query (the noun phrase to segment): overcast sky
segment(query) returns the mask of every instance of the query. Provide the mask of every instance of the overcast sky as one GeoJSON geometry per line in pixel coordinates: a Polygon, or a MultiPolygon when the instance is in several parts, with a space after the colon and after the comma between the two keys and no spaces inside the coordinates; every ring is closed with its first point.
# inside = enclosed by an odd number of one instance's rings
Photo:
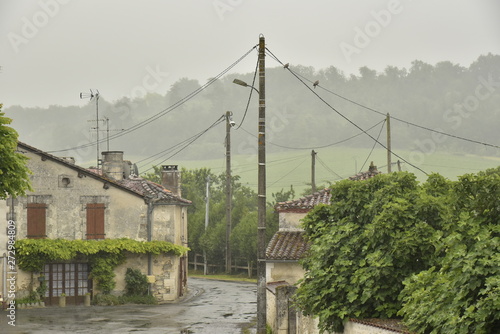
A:
{"type": "MultiPolygon", "coordinates": [[[[174,82],[183,77],[198,79],[202,83],[219,73],[258,43],[259,34],[264,34],[268,48],[284,62],[312,66],[318,69],[334,66],[348,74],[357,72],[364,65],[381,72],[388,65],[409,68],[415,59],[434,64],[445,59],[468,67],[479,55],[489,53],[500,54],[500,0],[420,0],[380,1],[300,0],[150,0],[146,1],[116,0],[0,0],[0,102],[6,107],[17,104],[22,106],[81,105],[79,93],[95,87],[107,101],[113,101],[125,96],[129,97],[151,91],[164,94],[174,82]]],[[[231,72],[253,72],[257,56],[255,52],[231,72]]],[[[280,65],[267,56],[266,66],[272,67],[280,65]]]]}

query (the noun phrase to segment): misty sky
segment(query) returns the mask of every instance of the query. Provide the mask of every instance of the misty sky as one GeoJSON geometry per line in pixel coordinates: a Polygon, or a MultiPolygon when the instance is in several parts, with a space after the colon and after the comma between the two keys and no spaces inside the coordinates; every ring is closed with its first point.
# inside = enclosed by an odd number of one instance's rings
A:
{"type": "MultiPolygon", "coordinates": [[[[79,100],[79,93],[95,87],[107,101],[113,101],[125,96],[131,97],[147,92],[165,93],[173,83],[183,77],[198,79],[202,83],[219,73],[258,43],[259,34],[264,34],[268,48],[284,62],[312,66],[318,69],[334,66],[348,74],[357,72],[364,65],[381,72],[388,65],[409,68],[415,59],[434,64],[445,59],[468,67],[479,55],[489,53],[500,54],[500,2],[496,0],[467,1],[461,0],[383,1],[297,0],[176,0],[104,0],[0,0],[0,102],[6,107],[17,104],[22,106],[81,105],[88,102],[79,100]]],[[[231,72],[253,72],[257,56],[256,51],[231,72]]],[[[267,56],[265,66],[272,67],[280,65],[267,56]]]]}

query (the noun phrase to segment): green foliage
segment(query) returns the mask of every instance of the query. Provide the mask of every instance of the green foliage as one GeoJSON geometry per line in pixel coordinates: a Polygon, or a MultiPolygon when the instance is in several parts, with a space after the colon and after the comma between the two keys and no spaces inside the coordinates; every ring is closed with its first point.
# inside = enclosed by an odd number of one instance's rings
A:
{"type": "Polygon", "coordinates": [[[255,261],[256,256],[257,252],[257,239],[255,238],[257,229],[257,212],[252,212],[245,215],[238,225],[233,229],[231,236],[231,246],[234,251],[234,255],[241,257],[245,259],[249,262],[255,261]]]}
{"type": "Polygon", "coordinates": [[[93,305],[102,306],[113,306],[122,304],[122,303],[118,297],[114,295],[108,294],[98,294],[94,296],[93,301],[92,300],[93,305]]]}
{"type": "MultiPolygon", "coordinates": [[[[438,231],[443,224],[443,217],[448,217],[447,206],[442,205],[441,192],[428,190],[429,185],[423,187],[418,185],[413,175],[408,173],[394,173],[380,176],[364,181],[342,181],[332,186],[332,205],[319,205],[304,218],[304,228],[311,244],[310,255],[301,262],[308,272],[298,289],[296,301],[305,313],[319,316],[321,330],[341,330],[344,320],[353,317],[366,318],[373,317],[394,317],[401,308],[401,301],[397,298],[403,287],[404,279],[432,266],[436,260],[436,252],[435,245],[439,235],[438,231]]],[[[445,189],[448,181],[432,176],[445,189]]]]}
{"type": "Polygon", "coordinates": [[[151,295],[124,295],[118,297],[120,304],[141,304],[154,305],[158,304],[158,301],[151,295]]]}
{"type": "Polygon", "coordinates": [[[130,295],[143,296],[147,294],[148,290],[148,281],[146,275],[142,274],[138,269],[127,268],[125,276],[126,288],[126,294],[130,296],[130,295]]]}
{"type": "Polygon", "coordinates": [[[440,243],[441,254],[435,266],[410,277],[405,281],[405,287],[401,294],[403,307],[400,312],[409,328],[418,333],[500,333],[500,261],[500,208],[497,201],[500,195],[500,168],[472,175],[464,175],[453,187],[453,212],[451,221],[440,243]]]}
{"type": "Polygon", "coordinates": [[[31,189],[29,177],[30,172],[26,165],[27,157],[20,153],[16,152],[18,135],[14,129],[8,126],[12,121],[10,118],[5,117],[5,115],[2,111],[2,104],[0,104],[0,199],[4,199],[10,196],[16,197],[25,195],[26,191],[31,189]]]}
{"type": "Polygon", "coordinates": [[[97,281],[98,288],[104,293],[109,293],[115,286],[114,278],[115,276],[113,269],[125,261],[125,252],[140,254],[144,254],[149,253],[157,255],[161,253],[168,253],[178,255],[182,255],[186,253],[188,249],[165,241],[156,241],[144,242],[123,238],[121,239],[88,240],[44,239],[21,239],[16,241],[17,259],[19,268],[26,271],[37,272],[42,271],[44,264],[53,261],[63,261],[73,259],[78,256],[87,256],[91,268],[90,276],[97,281]]]}
{"type": "Polygon", "coordinates": [[[39,286],[36,290],[37,293],[40,300],[44,300],[43,299],[45,296],[45,292],[46,294],[48,287],[47,282],[44,278],[44,280],[40,281],[40,285],[39,286]]]}

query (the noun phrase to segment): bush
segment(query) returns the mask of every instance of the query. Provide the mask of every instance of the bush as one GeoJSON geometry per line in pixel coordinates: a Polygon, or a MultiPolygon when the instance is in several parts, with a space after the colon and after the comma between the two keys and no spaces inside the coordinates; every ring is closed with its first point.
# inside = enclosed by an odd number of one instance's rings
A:
{"type": "Polygon", "coordinates": [[[116,296],[109,294],[98,294],[94,297],[93,302],[94,305],[103,306],[109,306],[120,305],[121,303],[120,299],[116,296]]]}
{"type": "Polygon", "coordinates": [[[148,284],[147,276],[141,273],[139,270],[135,269],[127,268],[125,277],[126,287],[126,295],[133,296],[143,296],[147,295],[149,283],[148,284]]]}
{"type": "Polygon", "coordinates": [[[156,305],[157,301],[153,296],[149,295],[123,295],[118,298],[121,304],[141,304],[156,305]]]}

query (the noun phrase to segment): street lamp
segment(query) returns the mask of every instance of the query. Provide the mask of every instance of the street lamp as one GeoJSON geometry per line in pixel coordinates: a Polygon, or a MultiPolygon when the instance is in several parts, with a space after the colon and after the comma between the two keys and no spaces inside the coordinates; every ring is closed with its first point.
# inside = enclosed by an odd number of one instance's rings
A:
{"type": "Polygon", "coordinates": [[[257,245],[258,249],[257,278],[258,282],[257,289],[257,334],[266,334],[267,313],[266,292],[266,264],[265,260],[266,244],[266,169],[265,146],[265,39],[263,35],[260,35],[259,40],[258,62],[259,68],[259,90],[254,87],[241,80],[237,79],[233,80],[233,83],[254,89],[259,95],[258,132],[258,216],[257,245]]]}
{"type": "Polygon", "coordinates": [[[239,79],[234,79],[233,82],[234,83],[241,86],[245,87],[249,87],[253,89],[259,94],[259,90],[258,90],[254,87],[239,79]]]}

